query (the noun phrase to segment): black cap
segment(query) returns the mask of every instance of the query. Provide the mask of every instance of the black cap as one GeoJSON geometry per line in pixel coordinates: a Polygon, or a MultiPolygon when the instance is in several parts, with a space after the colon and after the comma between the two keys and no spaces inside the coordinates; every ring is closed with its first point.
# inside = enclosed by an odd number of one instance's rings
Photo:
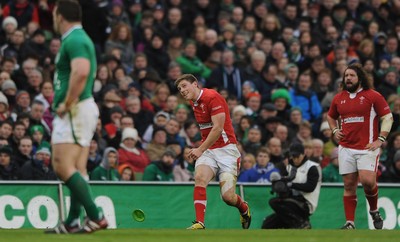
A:
{"type": "Polygon", "coordinates": [[[265,124],[276,123],[280,123],[282,124],[283,122],[281,118],[276,116],[270,116],[272,117],[268,117],[265,121],[265,124]]]}
{"type": "Polygon", "coordinates": [[[6,145],[2,146],[0,148],[0,153],[4,153],[9,155],[11,156],[13,152],[12,148],[10,146],[6,145]]]}
{"type": "Polygon", "coordinates": [[[291,145],[289,149],[289,155],[293,157],[296,157],[300,155],[300,154],[304,154],[304,146],[300,143],[295,143],[291,145]]]}
{"type": "Polygon", "coordinates": [[[176,157],[176,153],[171,149],[169,149],[167,148],[165,152],[164,152],[162,156],[169,156],[175,158],[176,157]]]}
{"type": "Polygon", "coordinates": [[[274,104],[270,103],[266,103],[262,105],[261,109],[262,109],[269,111],[275,111],[277,110],[274,104]]]}
{"type": "Polygon", "coordinates": [[[117,113],[119,113],[123,115],[124,113],[123,109],[119,106],[115,106],[110,109],[110,114],[117,113]]]}

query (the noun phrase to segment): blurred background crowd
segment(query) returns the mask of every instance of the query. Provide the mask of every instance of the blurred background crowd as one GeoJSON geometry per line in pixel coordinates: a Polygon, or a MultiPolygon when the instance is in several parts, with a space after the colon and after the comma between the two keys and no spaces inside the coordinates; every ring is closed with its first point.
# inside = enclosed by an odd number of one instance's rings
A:
{"type": "MultiPolygon", "coordinates": [[[[80,0],[83,15],[82,24],[95,44],[98,63],[93,93],[100,110],[97,130],[90,146],[90,155],[87,166],[91,180],[178,181],[193,181],[194,164],[186,159],[189,148],[198,146],[201,141],[199,130],[189,105],[181,97],[174,85],[174,80],[183,73],[191,73],[198,78],[201,86],[218,90],[227,100],[242,156],[238,182],[269,182],[271,172],[279,171],[284,175],[287,162],[287,148],[296,142],[304,144],[307,157],[319,163],[323,169],[323,182],[342,182],[338,172],[337,145],[326,121],[326,115],[333,97],[341,88],[342,74],[349,63],[360,62],[374,78],[374,87],[386,98],[393,112],[394,122],[391,133],[383,147],[380,158],[379,182],[400,182],[400,135],[399,122],[400,108],[399,85],[400,63],[400,1],[395,0],[185,0],[80,0]]],[[[0,180],[57,180],[51,167],[50,137],[54,112],[52,106],[55,59],[61,44],[59,35],[53,31],[52,13],[55,0],[0,0],[1,7],[0,14],[0,180]]]]}

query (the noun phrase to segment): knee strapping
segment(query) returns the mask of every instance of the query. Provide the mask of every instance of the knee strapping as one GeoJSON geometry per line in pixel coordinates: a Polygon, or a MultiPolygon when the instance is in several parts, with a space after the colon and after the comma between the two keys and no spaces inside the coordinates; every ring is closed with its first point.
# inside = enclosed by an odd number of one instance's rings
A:
{"type": "Polygon", "coordinates": [[[236,185],[236,176],[230,173],[224,172],[225,173],[221,173],[219,177],[220,181],[220,184],[222,184],[221,189],[221,193],[222,195],[225,194],[225,193],[236,185]]]}

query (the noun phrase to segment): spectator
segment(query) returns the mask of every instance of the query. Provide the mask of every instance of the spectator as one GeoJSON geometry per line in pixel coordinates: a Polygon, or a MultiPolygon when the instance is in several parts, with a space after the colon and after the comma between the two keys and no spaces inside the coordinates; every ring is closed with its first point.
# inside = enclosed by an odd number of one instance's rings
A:
{"type": "Polygon", "coordinates": [[[98,137],[97,132],[93,137],[90,143],[89,148],[89,154],[87,163],[86,167],[87,171],[89,174],[101,163],[102,159],[98,143],[98,137]]]}
{"type": "Polygon", "coordinates": [[[0,121],[4,121],[8,119],[9,119],[10,115],[9,110],[8,112],[9,108],[8,101],[7,97],[2,93],[4,92],[0,92],[0,121]]]}
{"type": "Polygon", "coordinates": [[[171,60],[166,49],[166,45],[163,38],[161,34],[155,33],[151,36],[150,44],[145,47],[144,53],[146,54],[150,67],[157,71],[157,72],[162,79],[165,79],[167,76],[168,67],[171,60]]]}
{"type": "Polygon", "coordinates": [[[14,1],[9,1],[3,8],[2,12],[3,17],[13,16],[17,21],[20,28],[25,27],[26,27],[29,22],[32,21],[39,23],[39,16],[37,7],[31,2],[27,0],[12,0],[14,1]]]}
{"type": "Polygon", "coordinates": [[[118,152],[115,148],[111,147],[107,147],[104,151],[101,163],[90,173],[90,180],[112,181],[116,181],[120,180],[120,174],[119,174],[117,169],[119,160],[118,156],[118,152]]]}
{"type": "Polygon", "coordinates": [[[323,152],[324,150],[323,151],[324,144],[322,140],[315,138],[313,140],[312,138],[313,148],[313,152],[312,156],[308,159],[317,163],[321,166],[322,169],[328,165],[329,163],[329,157],[325,156],[323,152]]]}
{"type": "Polygon", "coordinates": [[[189,153],[192,148],[191,146],[186,146],[183,150],[183,155],[178,159],[178,163],[174,166],[173,171],[174,181],[179,182],[183,182],[194,181],[194,175],[195,167],[194,160],[188,157],[189,153]]]}
{"type": "Polygon", "coordinates": [[[23,90],[19,90],[21,91],[18,91],[15,97],[15,105],[11,115],[14,118],[12,119],[17,119],[17,115],[18,116],[23,113],[30,113],[28,112],[32,109],[30,108],[31,100],[29,94],[29,93],[23,90]]]}
{"type": "Polygon", "coordinates": [[[20,168],[19,166],[12,157],[13,152],[11,148],[7,145],[0,147],[0,180],[18,180],[18,176],[20,168]]]}
{"type": "MultiPolygon", "coordinates": [[[[8,105],[7,111],[13,110],[15,103],[15,97],[17,92],[17,88],[15,82],[9,79],[5,79],[7,80],[4,80],[0,86],[1,86],[1,90],[4,95],[7,99],[8,105]]],[[[11,113],[7,114],[10,115],[10,114],[11,113]]]]}
{"type": "Polygon", "coordinates": [[[173,167],[176,156],[175,152],[171,150],[166,150],[161,157],[161,160],[152,162],[152,163],[147,166],[144,172],[143,177],[143,181],[174,181],[173,167]]]}
{"type": "MultiPolygon", "coordinates": [[[[9,120],[3,121],[5,122],[0,123],[0,138],[2,138],[8,141],[9,137],[10,138],[12,134],[13,123],[9,120]]],[[[8,142],[7,143],[8,145],[8,142]]]]}
{"type": "Polygon", "coordinates": [[[57,180],[57,177],[52,168],[51,163],[51,150],[47,147],[43,146],[38,148],[33,158],[26,162],[21,168],[19,172],[19,180],[57,180]]]}
{"type": "Polygon", "coordinates": [[[170,118],[165,126],[165,129],[167,133],[167,144],[178,142],[182,149],[183,149],[186,143],[185,139],[180,135],[181,125],[176,118],[170,118]]]}
{"type": "Polygon", "coordinates": [[[1,46],[11,39],[11,37],[14,32],[18,27],[18,23],[16,19],[12,16],[7,16],[9,17],[4,17],[2,23],[2,28],[0,32],[0,46],[1,46]]]}
{"type": "Polygon", "coordinates": [[[183,126],[186,138],[186,145],[197,148],[198,147],[201,145],[202,139],[199,127],[195,120],[189,119],[191,120],[186,121],[183,126]]]}
{"type": "Polygon", "coordinates": [[[31,153],[32,155],[33,144],[32,140],[29,136],[25,136],[19,140],[18,146],[16,150],[14,152],[14,158],[19,167],[21,167],[27,162],[31,160],[32,158],[31,153]]]}
{"type": "Polygon", "coordinates": [[[290,106],[291,101],[289,92],[284,88],[280,88],[272,91],[271,100],[275,107],[277,112],[276,116],[282,119],[283,120],[288,120],[289,116],[289,112],[291,108],[291,104],[290,106]]]}
{"type": "Polygon", "coordinates": [[[51,130],[44,118],[45,110],[44,105],[45,107],[44,103],[38,100],[34,100],[31,106],[30,115],[30,125],[32,128],[32,125],[39,125],[43,127],[44,135],[46,140],[50,140],[49,139],[51,135],[51,130]]]}
{"type": "Polygon", "coordinates": [[[151,161],[155,161],[160,160],[162,155],[165,151],[167,147],[167,131],[164,129],[166,128],[158,127],[153,130],[152,138],[150,142],[147,146],[146,149],[146,153],[150,160],[151,161]]]}
{"type": "Polygon", "coordinates": [[[247,153],[254,154],[252,155],[256,156],[257,152],[262,146],[261,140],[262,138],[262,134],[260,129],[258,125],[253,125],[248,129],[247,140],[248,141],[242,142],[242,143],[244,151],[247,153]]]}
{"type": "Polygon", "coordinates": [[[149,111],[141,108],[141,102],[139,98],[135,96],[128,96],[126,99],[125,103],[126,109],[126,114],[132,117],[134,121],[135,127],[139,133],[139,136],[142,137],[149,123],[151,123],[153,119],[153,114],[149,111]]]}
{"type": "Polygon", "coordinates": [[[388,164],[388,166],[386,169],[379,178],[378,177],[379,182],[383,182],[398,183],[400,182],[400,150],[397,150],[393,158],[393,162],[388,164]]]}
{"type": "Polygon", "coordinates": [[[326,167],[322,169],[322,181],[325,182],[343,182],[343,178],[342,177],[339,173],[338,153],[338,148],[334,148],[332,152],[330,158],[330,162],[326,167]]]}
{"type": "MultiPolygon", "coordinates": [[[[311,141],[312,137],[312,129],[311,125],[308,121],[304,120],[299,124],[299,128],[298,132],[294,138],[292,139],[292,143],[303,143],[303,144],[308,141],[311,141]]],[[[307,154],[308,156],[306,157],[312,157],[308,154],[307,154]]]]}
{"type": "Polygon", "coordinates": [[[26,128],[24,124],[20,121],[14,123],[13,128],[12,134],[10,138],[9,137],[9,142],[10,146],[14,151],[18,150],[18,148],[20,141],[26,134],[26,128]]]}
{"type": "Polygon", "coordinates": [[[167,99],[170,94],[170,90],[167,84],[163,83],[161,83],[157,85],[154,92],[154,96],[152,97],[151,102],[154,108],[155,112],[161,111],[166,109],[167,99]]]}
{"type": "Polygon", "coordinates": [[[131,30],[128,24],[120,22],[114,26],[108,40],[106,41],[105,45],[105,49],[106,53],[111,53],[111,50],[115,48],[121,51],[121,56],[120,60],[126,72],[132,71],[131,65],[133,61],[134,53],[135,55],[133,48],[131,30]]]}
{"type": "Polygon", "coordinates": [[[120,166],[119,165],[118,171],[121,178],[120,180],[123,181],[134,181],[135,179],[134,173],[132,168],[128,164],[124,164],[120,166]]]}
{"type": "Polygon", "coordinates": [[[311,88],[312,80],[309,72],[305,72],[300,75],[297,86],[289,92],[291,96],[291,103],[292,107],[299,107],[302,111],[302,115],[305,120],[312,122],[316,120],[320,117],[322,110],[321,106],[319,102],[316,94],[311,88]]]}
{"type": "Polygon", "coordinates": [[[234,55],[233,51],[229,50],[225,50],[222,54],[221,61],[222,62],[219,66],[212,71],[211,75],[206,83],[206,87],[211,88],[216,88],[218,89],[223,88],[227,89],[230,94],[235,96],[239,99],[243,98],[242,97],[242,83],[244,82],[243,75],[242,71],[235,65],[234,59],[234,55]]]}
{"type": "Polygon", "coordinates": [[[256,165],[252,168],[240,174],[238,180],[240,182],[249,182],[264,183],[268,183],[271,181],[270,178],[271,173],[276,172],[280,173],[279,172],[279,171],[273,164],[269,162],[270,159],[269,154],[267,149],[263,148],[262,148],[258,150],[256,158],[256,165]]]}
{"type": "Polygon", "coordinates": [[[119,165],[128,164],[130,165],[135,173],[143,173],[145,168],[150,162],[149,158],[146,154],[145,151],[140,148],[137,148],[136,145],[139,140],[139,138],[137,130],[133,128],[125,128],[122,134],[122,142],[118,150],[119,156],[119,165]]]}
{"type": "Polygon", "coordinates": [[[244,155],[241,160],[241,164],[240,169],[241,167],[240,173],[244,172],[251,169],[252,168],[256,165],[256,159],[254,155],[249,153],[249,154],[244,155]]]}
{"type": "Polygon", "coordinates": [[[207,68],[196,55],[196,43],[192,40],[187,40],[184,46],[183,54],[176,59],[176,62],[181,66],[182,70],[182,72],[186,73],[190,73],[205,79],[209,78],[211,71],[208,67],[207,68]]]}

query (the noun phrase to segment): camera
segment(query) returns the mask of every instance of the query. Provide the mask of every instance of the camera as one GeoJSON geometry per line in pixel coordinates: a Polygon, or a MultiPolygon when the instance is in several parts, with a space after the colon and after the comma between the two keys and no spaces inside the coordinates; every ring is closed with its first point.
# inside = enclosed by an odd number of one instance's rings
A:
{"type": "Polygon", "coordinates": [[[281,175],[277,172],[272,173],[270,177],[271,183],[272,183],[271,188],[271,194],[272,194],[276,193],[278,197],[285,198],[292,196],[291,183],[294,179],[296,175],[297,169],[293,166],[288,176],[281,177],[281,175]]]}

